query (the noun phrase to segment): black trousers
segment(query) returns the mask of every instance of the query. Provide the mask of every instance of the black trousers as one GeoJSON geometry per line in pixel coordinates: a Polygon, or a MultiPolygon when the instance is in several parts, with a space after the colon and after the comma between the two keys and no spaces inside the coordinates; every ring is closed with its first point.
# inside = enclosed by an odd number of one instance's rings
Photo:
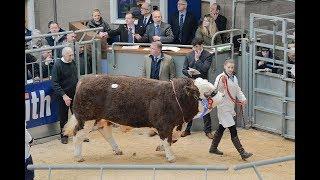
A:
{"type": "MultiPolygon", "coordinates": [[[[237,136],[237,132],[236,127],[234,124],[233,126],[229,127],[228,128],[231,134],[231,138],[233,138],[237,136]]],[[[223,134],[223,133],[226,128],[224,128],[220,123],[217,131],[217,133],[222,134],[223,134]]]]}
{"type": "MultiPolygon", "coordinates": [[[[207,114],[203,116],[204,127],[203,131],[206,133],[211,133],[212,129],[211,131],[211,120],[210,113],[207,114]]],[[[187,125],[187,127],[185,131],[190,132],[190,131],[192,124],[192,119],[187,125]]]]}
{"type": "Polygon", "coordinates": [[[62,134],[62,130],[66,123],[67,123],[68,119],[68,111],[70,107],[71,113],[73,113],[72,108],[73,100],[74,96],[74,92],[70,92],[72,93],[66,93],[72,100],[71,99],[71,103],[69,107],[67,106],[66,106],[65,102],[62,97],[63,96],[59,96],[57,101],[58,103],[58,118],[60,122],[61,133],[61,137],[63,136],[62,134]]]}
{"type": "Polygon", "coordinates": [[[31,155],[26,159],[25,164],[25,180],[33,180],[34,178],[34,171],[32,170],[28,170],[27,167],[30,163],[31,166],[33,163],[32,157],[31,155]]]}

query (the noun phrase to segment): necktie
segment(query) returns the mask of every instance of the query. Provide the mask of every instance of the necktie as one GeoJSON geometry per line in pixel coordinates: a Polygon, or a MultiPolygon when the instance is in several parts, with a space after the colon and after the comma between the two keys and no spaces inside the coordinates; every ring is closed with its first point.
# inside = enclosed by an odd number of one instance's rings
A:
{"type": "Polygon", "coordinates": [[[179,39],[181,43],[182,38],[182,34],[183,20],[184,14],[182,14],[180,15],[179,28],[179,39]]]}
{"type": "Polygon", "coordinates": [[[160,27],[161,26],[157,25],[155,31],[155,36],[160,36],[160,27]]]}
{"type": "Polygon", "coordinates": [[[129,43],[133,43],[133,37],[132,32],[132,28],[129,28],[128,35],[128,41],[129,43]]]}
{"type": "Polygon", "coordinates": [[[147,17],[145,17],[143,23],[145,27],[147,24],[147,17]]]}

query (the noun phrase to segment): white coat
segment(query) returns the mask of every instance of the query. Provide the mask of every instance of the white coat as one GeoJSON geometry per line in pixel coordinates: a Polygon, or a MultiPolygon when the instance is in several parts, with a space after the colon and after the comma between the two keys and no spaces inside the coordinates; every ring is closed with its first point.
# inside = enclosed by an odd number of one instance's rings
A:
{"type": "MultiPolygon", "coordinates": [[[[216,77],[216,79],[214,85],[215,90],[222,92],[224,96],[221,103],[217,106],[217,113],[219,121],[219,125],[220,124],[225,128],[235,125],[235,122],[233,118],[236,114],[235,110],[234,112],[235,105],[234,103],[229,96],[226,89],[224,89],[224,86],[220,76],[224,75],[227,76],[224,72],[220,74],[216,77]]],[[[235,75],[234,77],[234,81],[232,81],[229,77],[227,81],[229,91],[232,97],[241,101],[245,101],[246,99],[238,84],[238,81],[235,75]]]]}
{"type": "Polygon", "coordinates": [[[25,127],[25,160],[30,156],[30,152],[28,151],[30,151],[30,147],[29,143],[32,139],[32,138],[27,129],[25,127]]]}

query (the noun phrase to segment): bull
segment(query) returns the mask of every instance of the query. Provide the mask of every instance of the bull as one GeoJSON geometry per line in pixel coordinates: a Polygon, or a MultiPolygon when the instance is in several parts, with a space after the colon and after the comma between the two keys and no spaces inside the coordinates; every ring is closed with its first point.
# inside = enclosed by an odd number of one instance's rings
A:
{"type": "MultiPolygon", "coordinates": [[[[213,96],[214,89],[213,85],[206,80],[199,78],[194,80],[189,78],[176,78],[171,81],[162,81],[138,77],[103,75],[88,75],[80,79],[77,85],[73,103],[73,114],[65,126],[63,130],[64,135],[73,136],[74,148],[74,156],[76,161],[80,162],[84,160],[82,156],[82,143],[84,138],[94,129],[99,130],[106,140],[111,146],[116,155],[121,155],[122,151],[117,144],[112,135],[112,128],[111,124],[119,124],[136,128],[147,127],[151,127],[156,129],[161,140],[161,144],[156,148],[165,152],[166,157],[169,162],[175,162],[175,157],[170,145],[177,140],[185,129],[188,122],[192,120],[201,110],[201,102],[199,101],[213,96]],[[94,126],[84,129],[85,121],[95,120],[94,126]],[[102,120],[107,120],[107,126],[101,126],[102,120]]],[[[222,99],[221,93],[213,97],[213,104],[210,109],[214,108],[222,99]]]]}

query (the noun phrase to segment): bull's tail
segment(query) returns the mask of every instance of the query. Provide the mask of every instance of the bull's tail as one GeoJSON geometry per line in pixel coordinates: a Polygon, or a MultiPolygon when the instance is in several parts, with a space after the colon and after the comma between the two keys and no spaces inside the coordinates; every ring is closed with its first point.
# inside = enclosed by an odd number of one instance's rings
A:
{"type": "Polygon", "coordinates": [[[75,135],[75,129],[78,124],[78,120],[75,118],[74,114],[72,114],[68,121],[65,125],[63,129],[63,134],[68,136],[70,137],[75,135]]]}

